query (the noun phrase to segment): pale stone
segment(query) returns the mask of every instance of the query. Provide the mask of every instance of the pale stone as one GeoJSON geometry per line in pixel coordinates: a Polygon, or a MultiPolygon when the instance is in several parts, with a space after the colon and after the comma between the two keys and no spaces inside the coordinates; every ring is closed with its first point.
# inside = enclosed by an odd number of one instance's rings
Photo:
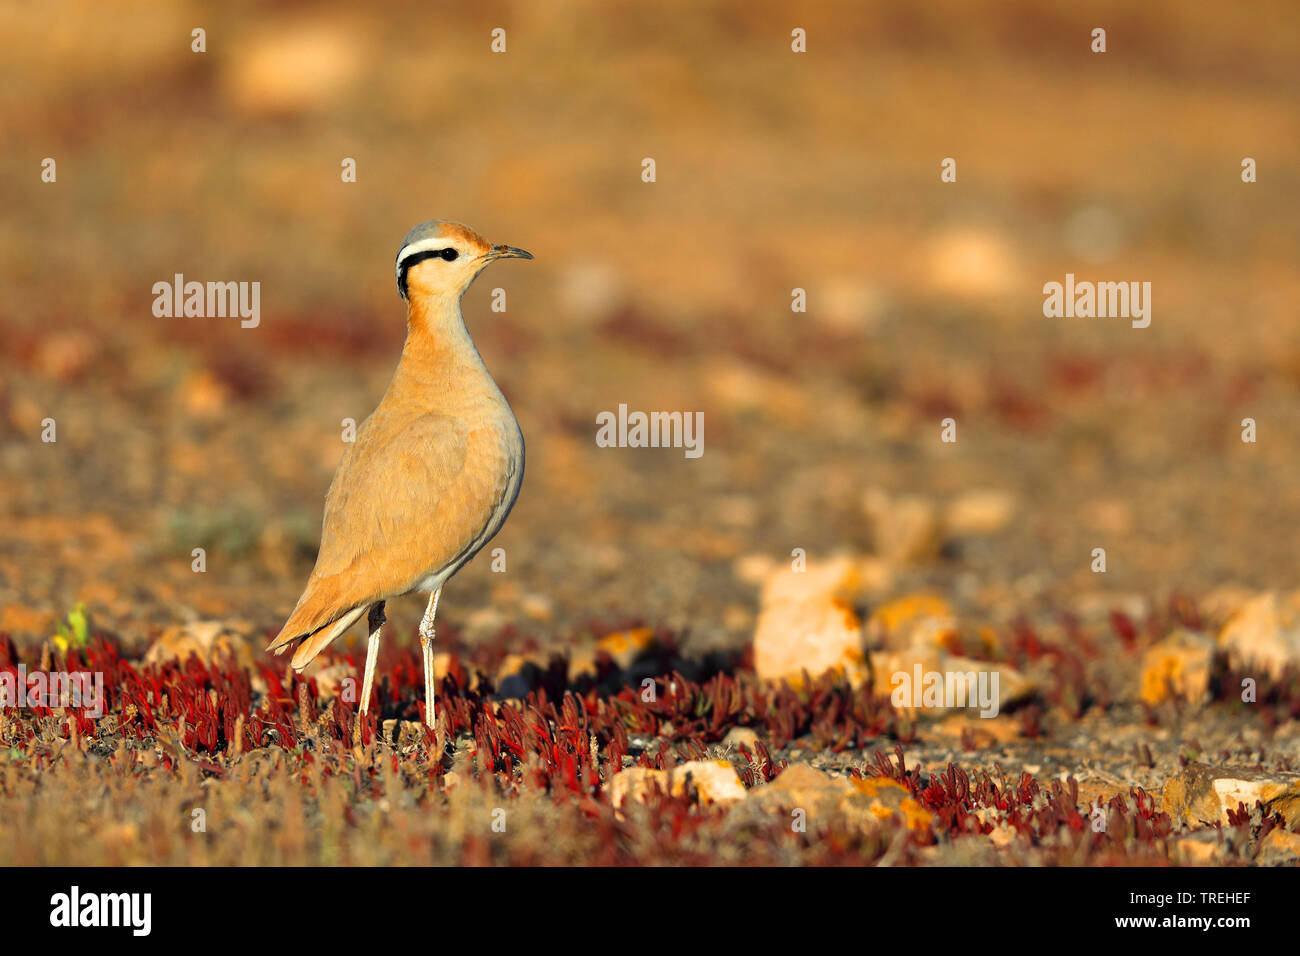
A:
{"type": "Polygon", "coordinates": [[[1300,820],[1300,773],[1255,770],[1250,768],[1212,767],[1197,763],[1190,763],[1166,783],[1162,793],[1162,808],[1174,819],[1195,826],[1216,823],[1228,824],[1228,812],[1243,803],[1248,810],[1253,809],[1257,801],[1263,804],[1269,813],[1280,813],[1292,829],[1300,820]]]}
{"type": "MultiPolygon", "coordinates": [[[[299,18],[293,21],[283,21],[238,38],[240,55],[223,61],[222,79],[225,93],[239,109],[259,115],[281,115],[326,108],[345,92],[364,71],[367,44],[354,23],[331,20],[299,18]]],[[[217,37],[209,37],[209,43],[217,42],[217,37]]]]}
{"type": "Polygon", "coordinates": [[[331,699],[336,696],[343,680],[352,677],[356,679],[356,686],[355,693],[359,696],[361,683],[352,665],[345,661],[339,661],[323,668],[314,675],[319,698],[323,701],[331,699]]]}
{"type": "Polygon", "coordinates": [[[965,493],[948,503],[944,518],[945,529],[952,535],[961,536],[991,535],[1001,530],[1009,523],[1015,507],[1014,499],[1009,493],[995,490],[976,490],[965,493]]]}
{"type": "Polygon", "coordinates": [[[1197,600],[1197,609],[1215,625],[1222,625],[1244,606],[1257,596],[1256,592],[1242,585],[1229,583],[1217,586],[1197,600]]]}
{"type": "Polygon", "coordinates": [[[864,684],[868,676],[866,658],[861,646],[862,637],[860,622],[854,610],[840,599],[825,596],[800,602],[784,602],[765,607],[761,610],[754,640],[754,662],[757,675],[764,680],[789,680],[792,684],[802,682],[804,670],[814,679],[828,671],[842,672],[854,688],[864,684]]]}
{"type": "Polygon", "coordinates": [[[193,652],[205,663],[210,665],[217,656],[232,655],[239,667],[250,668],[254,665],[250,646],[239,634],[234,626],[220,621],[196,621],[188,624],[166,629],[145,654],[144,664],[158,663],[168,660],[177,660],[182,662],[193,652]]]}
{"type": "Polygon", "coordinates": [[[1172,696],[1196,704],[1204,703],[1209,696],[1212,666],[1216,645],[1208,636],[1181,628],[1146,650],[1142,660],[1140,699],[1149,704],[1157,704],[1172,696]]]}
{"type": "Polygon", "coordinates": [[[651,793],[659,790],[677,797],[689,795],[701,805],[733,803],[745,799],[747,791],[732,765],[725,761],[698,760],[679,765],[670,771],[639,767],[632,767],[621,770],[608,783],[609,798],[616,810],[621,810],[629,800],[645,803],[651,793]]]}
{"type": "Polygon", "coordinates": [[[593,647],[575,649],[570,655],[568,661],[567,676],[568,682],[572,684],[583,678],[595,678],[598,672],[596,655],[593,647]]]}
{"type": "Polygon", "coordinates": [[[1300,665],[1300,629],[1297,625],[1297,611],[1289,604],[1281,605],[1275,592],[1266,592],[1252,599],[1238,609],[1229,619],[1219,634],[1218,642],[1228,653],[1230,661],[1234,667],[1246,670],[1258,666],[1268,677],[1277,678],[1288,665],[1300,665]]]}
{"type": "Polygon", "coordinates": [[[745,799],[748,792],[733,766],[728,761],[716,760],[698,760],[675,766],[669,774],[670,792],[677,797],[690,792],[701,805],[726,804],[745,799]]]}
{"type": "Polygon", "coordinates": [[[933,237],[928,251],[929,281],[937,289],[962,299],[981,299],[1006,293],[1015,289],[1018,275],[1018,264],[1011,246],[1002,234],[983,228],[965,225],[951,227],[933,237]]]}
{"type": "Polygon", "coordinates": [[[738,750],[743,746],[753,753],[759,741],[759,735],[750,727],[732,727],[721,741],[722,748],[733,750],[738,750]]]}
{"type": "Polygon", "coordinates": [[[919,646],[901,650],[872,652],[871,659],[874,693],[890,699],[893,706],[912,716],[938,717],[957,712],[979,715],[986,709],[979,703],[979,680],[981,674],[988,674],[988,688],[992,690],[992,674],[997,676],[997,712],[1032,695],[1036,688],[1035,683],[1008,664],[975,660],[948,654],[936,647],[919,646]],[[925,704],[925,683],[928,674],[939,673],[943,682],[939,687],[946,687],[948,675],[952,675],[954,682],[954,704],[963,706],[947,707],[945,695],[935,704],[925,704]],[[958,690],[958,681],[965,692],[964,701],[958,690]],[[917,686],[917,670],[919,666],[922,682],[917,686]],[[971,674],[975,675],[975,684],[970,681],[971,674]]]}
{"type": "Polygon", "coordinates": [[[897,564],[927,560],[937,555],[941,541],[941,533],[936,508],[930,500],[914,495],[892,497],[880,489],[870,489],[863,495],[862,506],[872,525],[876,552],[887,561],[897,564]]]}
{"type": "Polygon", "coordinates": [[[1187,865],[1207,865],[1217,862],[1222,855],[1222,848],[1217,841],[1217,833],[1214,841],[1199,838],[1199,833],[1197,836],[1183,837],[1175,842],[1175,852],[1182,864],[1187,865]]]}
{"type": "Polygon", "coordinates": [[[788,563],[778,565],[766,575],[763,582],[762,603],[767,604],[821,599],[827,597],[849,598],[856,594],[861,584],[861,575],[858,562],[849,556],[838,555],[823,561],[808,560],[804,570],[797,571],[788,563]]]}
{"type": "Polygon", "coordinates": [[[813,822],[832,822],[839,819],[865,830],[877,828],[885,821],[898,817],[911,829],[928,830],[932,817],[901,784],[887,778],[835,778],[806,764],[790,764],[772,783],[752,791],[751,798],[756,805],[768,811],[778,810],[784,812],[803,810],[813,822]]]}
{"type": "Polygon", "coordinates": [[[665,771],[651,768],[637,767],[629,767],[622,770],[613,776],[607,786],[610,802],[617,811],[630,799],[640,802],[645,802],[649,794],[658,789],[669,793],[669,774],[665,771]]]}
{"type": "Polygon", "coordinates": [[[520,608],[529,619],[543,623],[550,622],[554,616],[554,601],[546,595],[531,592],[527,592],[520,599],[520,608]]]}
{"type": "Polygon", "coordinates": [[[958,623],[948,602],[941,597],[923,594],[914,594],[894,599],[878,606],[873,610],[866,624],[866,634],[869,646],[896,649],[931,646],[953,649],[958,641],[958,623]]]}
{"type": "Polygon", "coordinates": [[[1295,865],[1300,862],[1300,833],[1292,832],[1278,828],[1273,828],[1260,843],[1256,863],[1263,865],[1273,865],[1284,864],[1295,865]]]}
{"type": "Polygon", "coordinates": [[[861,686],[868,678],[866,659],[863,651],[861,622],[849,601],[861,583],[861,569],[853,558],[839,557],[822,563],[810,562],[804,572],[784,567],[770,574],[764,583],[754,642],[755,669],[761,679],[800,682],[805,669],[814,678],[833,670],[844,674],[853,686],[861,686]]]}
{"type": "Polygon", "coordinates": [[[812,318],[820,324],[840,332],[859,334],[871,331],[878,323],[885,309],[888,300],[882,288],[854,275],[837,275],[825,279],[820,285],[819,307],[810,310],[812,318]]]}

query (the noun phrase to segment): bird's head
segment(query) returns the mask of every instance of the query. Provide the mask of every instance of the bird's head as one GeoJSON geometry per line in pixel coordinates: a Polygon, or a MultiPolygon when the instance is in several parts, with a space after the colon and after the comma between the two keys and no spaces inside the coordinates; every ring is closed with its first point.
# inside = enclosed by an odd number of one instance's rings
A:
{"type": "Polygon", "coordinates": [[[396,276],[399,292],[404,299],[451,296],[458,299],[487,264],[501,258],[533,258],[531,254],[521,249],[503,245],[492,245],[464,224],[443,220],[432,220],[416,226],[403,239],[396,261],[396,276]]]}

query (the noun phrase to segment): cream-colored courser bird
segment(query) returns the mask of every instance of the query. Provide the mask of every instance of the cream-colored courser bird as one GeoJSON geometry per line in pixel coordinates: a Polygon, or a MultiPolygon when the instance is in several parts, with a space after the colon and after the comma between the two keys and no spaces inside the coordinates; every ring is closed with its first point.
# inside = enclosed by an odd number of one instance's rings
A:
{"type": "Polygon", "coordinates": [[[500,258],[533,258],[521,249],[489,243],[463,224],[437,220],[417,225],[404,239],[396,259],[397,286],[407,305],[407,336],[394,377],[375,411],[357,429],[355,441],[346,448],[326,498],[321,542],[316,565],[291,616],[267,649],[278,653],[294,645],[291,666],[300,671],[368,610],[369,635],[360,710],[367,712],[387,599],[419,590],[432,592],[419,631],[423,654],[426,725],[435,727],[433,651],[434,621],[442,586],[498,532],[517,498],[524,474],[524,443],[516,418],[482,360],[464,324],[460,299],[481,270],[500,258]]]}

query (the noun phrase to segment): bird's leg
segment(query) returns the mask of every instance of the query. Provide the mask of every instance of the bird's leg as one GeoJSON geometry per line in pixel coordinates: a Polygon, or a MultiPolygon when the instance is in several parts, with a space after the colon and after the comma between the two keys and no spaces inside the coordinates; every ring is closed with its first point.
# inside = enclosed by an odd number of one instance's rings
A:
{"type": "Polygon", "coordinates": [[[380,601],[370,607],[368,617],[368,627],[369,633],[360,709],[362,715],[367,713],[380,641],[382,627],[386,620],[385,611],[385,603],[380,601]]]}
{"type": "Polygon", "coordinates": [[[435,682],[434,676],[433,645],[435,634],[434,620],[441,591],[440,587],[432,592],[425,614],[419,626],[419,635],[422,648],[425,680],[426,724],[431,730],[436,726],[435,682]]]}

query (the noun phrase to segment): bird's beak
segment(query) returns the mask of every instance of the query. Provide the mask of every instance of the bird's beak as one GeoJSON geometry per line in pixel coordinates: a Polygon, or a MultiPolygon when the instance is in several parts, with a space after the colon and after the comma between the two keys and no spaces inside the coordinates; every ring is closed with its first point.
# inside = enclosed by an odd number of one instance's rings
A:
{"type": "Polygon", "coordinates": [[[533,259],[532,254],[522,249],[503,245],[495,245],[487,257],[490,261],[501,258],[510,258],[533,259]]]}

